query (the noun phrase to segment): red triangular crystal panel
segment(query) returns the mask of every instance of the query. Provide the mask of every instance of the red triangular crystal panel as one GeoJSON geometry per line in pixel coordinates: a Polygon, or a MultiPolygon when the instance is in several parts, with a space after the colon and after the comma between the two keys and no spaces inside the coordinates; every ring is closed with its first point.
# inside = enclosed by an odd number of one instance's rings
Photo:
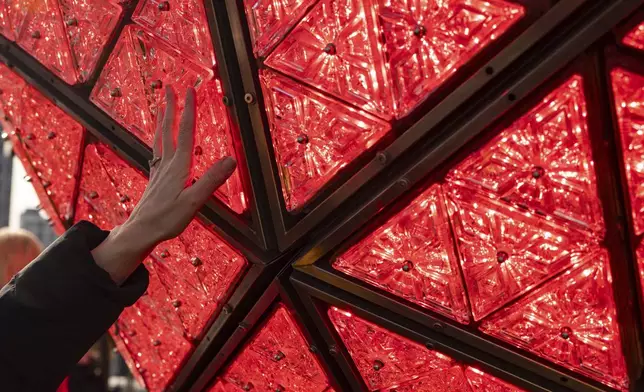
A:
{"type": "Polygon", "coordinates": [[[132,17],[133,21],[144,27],[193,60],[210,68],[215,65],[214,51],[204,7],[203,0],[178,0],[172,1],[150,0],[142,0],[138,4],[132,17]]]}
{"type": "Polygon", "coordinates": [[[586,235],[581,232],[558,225],[495,200],[491,200],[468,188],[448,184],[444,188],[454,233],[474,319],[478,320],[566,268],[584,260],[590,249],[586,235]]]}
{"type": "Polygon", "coordinates": [[[623,43],[632,47],[640,50],[644,50],[644,23],[640,23],[627,34],[623,39],[623,43]]]}
{"type": "Polygon", "coordinates": [[[303,17],[306,12],[317,0],[245,0],[244,3],[248,25],[253,43],[254,51],[257,56],[265,56],[269,51],[278,41],[282,39],[289,29],[303,17]]]}
{"type": "Polygon", "coordinates": [[[335,174],[374,144],[390,130],[389,124],[361,111],[356,110],[270,71],[263,71],[260,75],[264,94],[274,148],[287,209],[294,210],[306,204],[335,174]]]}
{"type": "Polygon", "coordinates": [[[611,72],[614,99],[620,131],[621,146],[623,153],[626,175],[628,183],[634,227],[636,234],[644,233],[644,91],[644,76],[619,68],[615,68],[611,72]]]}
{"type": "Polygon", "coordinates": [[[24,8],[19,12],[24,18],[16,28],[16,42],[46,67],[70,85],[76,83],[77,77],[59,8],[57,0],[31,0],[20,5],[24,8]]]}
{"type": "Polygon", "coordinates": [[[370,0],[322,0],[316,4],[306,16],[286,37],[276,48],[266,60],[267,65],[384,118],[392,118],[392,99],[386,75],[383,57],[376,32],[376,5],[370,0]]]}
{"type": "Polygon", "coordinates": [[[383,35],[387,57],[392,80],[391,84],[395,99],[397,117],[403,117],[424,100],[454,73],[483,49],[504,33],[524,15],[523,6],[508,1],[470,0],[453,0],[434,2],[428,2],[424,0],[382,0],[378,16],[383,35]]]}
{"type": "Polygon", "coordinates": [[[64,223],[72,217],[73,201],[83,133],[82,126],[5,66],[0,64],[0,107],[3,117],[4,131],[8,133],[13,143],[14,150],[21,161],[47,214],[58,232],[63,233],[64,223]]]}
{"type": "Polygon", "coordinates": [[[573,76],[547,96],[528,113],[520,118],[482,148],[476,151],[450,172],[448,179],[485,192],[488,196],[568,224],[590,230],[596,233],[589,238],[597,242],[604,230],[602,212],[598,197],[588,134],[586,105],[583,90],[583,79],[579,76],[573,76]]]}
{"type": "Polygon", "coordinates": [[[83,82],[87,81],[94,70],[104,47],[111,36],[119,21],[122,13],[121,7],[106,0],[59,0],[61,15],[69,42],[72,58],[78,73],[78,81],[83,82]]]}
{"type": "Polygon", "coordinates": [[[176,327],[181,324],[170,303],[162,299],[168,297],[163,286],[154,272],[154,262],[148,258],[144,263],[150,272],[149,286],[145,295],[134,305],[125,309],[110,331],[113,336],[117,347],[131,369],[135,370],[134,375],[150,392],[163,392],[193,348],[192,344],[184,337],[183,329],[176,327]]]}
{"type": "Polygon", "coordinates": [[[332,264],[334,268],[386,291],[463,323],[469,323],[469,317],[466,296],[459,272],[458,261],[454,252],[448,217],[439,185],[434,185],[417,197],[406,207],[370,234],[337,258],[332,264]]]}
{"type": "MultiPolygon", "coordinates": [[[[194,151],[195,161],[195,176],[200,176],[217,160],[227,155],[236,156],[231,127],[226,110],[222,101],[223,95],[219,81],[214,79],[212,71],[189,60],[176,51],[134,25],[128,25],[124,30],[118,41],[91,94],[91,100],[147,144],[151,146],[156,128],[155,124],[157,111],[164,106],[163,86],[170,84],[177,93],[177,110],[182,111],[187,86],[195,87],[197,91],[197,126],[194,151]]],[[[247,208],[246,197],[238,171],[214,194],[236,213],[241,213],[247,208]]]]}
{"type": "Polygon", "coordinates": [[[616,311],[607,263],[608,256],[604,250],[597,249],[587,263],[568,271],[512,305],[493,315],[480,326],[482,331],[539,356],[618,389],[628,389],[628,379],[621,347],[619,329],[615,316],[616,311]]]}
{"type": "Polygon", "coordinates": [[[507,389],[487,389],[490,391],[517,392],[521,390],[478,370],[474,372],[446,355],[434,351],[341,309],[331,307],[328,311],[328,316],[348,351],[355,365],[370,391],[395,390],[399,392],[469,392],[484,378],[490,386],[497,385],[507,389]]]}
{"type": "Polygon", "coordinates": [[[327,377],[314,355],[309,351],[309,347],[296,322],[284,305],[278,304],[265,323],[261,325],[255,336],[247,343],[225,371],[218,378],[209,391],[244,391],[248,390],[267,391],[319,392],[328,392],[332,391],[327,377]]]}

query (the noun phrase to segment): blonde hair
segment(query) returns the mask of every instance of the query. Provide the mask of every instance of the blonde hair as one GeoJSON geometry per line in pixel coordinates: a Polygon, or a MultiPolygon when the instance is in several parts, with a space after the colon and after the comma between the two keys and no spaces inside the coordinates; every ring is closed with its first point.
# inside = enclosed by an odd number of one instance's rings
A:
{"type": "Polygon", "coordinates": [[[0,229],[0,287],[4,286],[17,273],[34,259],[41,253],[43,246],[37,237],[31,232],[21,229],[11,229],[6,227],[0,229]]]}

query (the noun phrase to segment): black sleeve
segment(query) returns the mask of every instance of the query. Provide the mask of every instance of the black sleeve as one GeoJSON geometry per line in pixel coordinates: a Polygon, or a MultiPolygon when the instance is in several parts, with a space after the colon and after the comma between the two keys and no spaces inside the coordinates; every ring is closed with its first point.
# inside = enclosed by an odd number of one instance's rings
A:
{"type": "Polygon", "coordinates": [[[96,265],[90,251],[100,244],[108,234],[85,220],[75,225],[17,275],[0,292],[0,389],[14,392],[31,391],[42,392],[55,391],[76,363],[116,320],[124,308],[133,304],[148,288],[148,272],[142,264],[122,286],[117,286],[105,271],[96,265]]]}

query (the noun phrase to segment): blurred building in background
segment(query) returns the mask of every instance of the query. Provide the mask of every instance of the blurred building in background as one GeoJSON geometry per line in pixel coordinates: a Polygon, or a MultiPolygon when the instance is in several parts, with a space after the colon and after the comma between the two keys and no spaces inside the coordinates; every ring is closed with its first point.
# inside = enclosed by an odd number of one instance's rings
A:
{"type": "Polygon", "coordinates": [[[37,236],[45,247],[51,244],[57,237],[49,223],[49,221],[41,216],[40,212],[36,209],[27,209],[20,215],[20,227],[31,232],[37,236]]]}
{"type": "Polygon", "coordinates": [[[10,143],[2,141],[0,141],[1,144],[0,149],[0,227],[4,227],[9,225],[11,191],[12,169],[13,155],[10,143]]]}

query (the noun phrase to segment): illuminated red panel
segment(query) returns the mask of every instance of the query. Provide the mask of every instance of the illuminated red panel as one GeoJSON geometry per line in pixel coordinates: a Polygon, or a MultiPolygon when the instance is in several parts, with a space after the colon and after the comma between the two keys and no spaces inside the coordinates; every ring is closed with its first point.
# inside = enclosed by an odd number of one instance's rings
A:
{"type": "Polygon", "coordinates": [[[214,51],[203,4],[203,0],[175,0],[171,1],[159,0],[143,0],[139,2],[132,18],[135,22],[146,28],[162,39],[194,60],[211,68],[215,63],[214,51]]]}
{"type": "Polygon", "coordinates": [[[519,301],[494,315],[481,326],[482,331],[535,354],[615,388],[627,390],[628,382],[622,351],[611,284],[612,280],[607,267],[608,257],[603,249],[597,249],[589,258],[587,263],[565,273],[519,301]]]}
{"type": "Polygon", "coordinates": [[[150,273],[150,282],[146,294],[133,306],[125,309],[118,320],[110,330],[117,347],[121,353],[139,381],[151,392],[164,391],[177,372],[184,361],[193,348],[192,344],[184,336],[180,321],[168,299],[168,295],[154,271],[155,263],[149,258],[144,262],[150,273]]]}
{"type": "MultiPolygon", "coordinates": [[[[151,257],[156,263],[154,268],[180,318],[187,337],[191,338],[198,337],[211,318],[217,315],[220,309],[246,268],[246,259],[198,222],[193,221],[183,233],[175,239],[162,243],[153,250],[151,257]]],[[[142,195],[148,182],[144,176],[124,162],[105,145],[89,145],[86,149],[76,220],[86,219],[91,221],[105,229],[109,229],[125,221],[142,195]]]]}
{"type": "Polygon", "coordinates": [[[501,200],[506,203],[528,209],[546,217],[567,224],[592,230],[597,234],[588,239],[597,242],[603,234],[604,229],[601,206],[598,198],[586,118],[587,114],[581,76],[573,76],[547,96],[528,113],[517,120],[486,145],[472,154],[448,174],[448,178],[455,182],[479,189],[490,197],[501,200]]]}
{"type": "Polygon", "coordinates": [[[434,185],[411,202],[411,204],[336,259],[333,264],[334,268],[389,292],[463,323],[469,323],[469,318],[466,296],[459,272],[458,261],[454,252],[448,217],[439,185],[434,185]]]}
{"type": "Polygon", "coordinates": [[[327,377],[315,356],[309,351],[309,345],[300,330],[295,320],[284,305],[280,303],[252,339],[247,343],[225,371],[219,377],[208,392],[229,391],[258,391],[329,392],[333,391],[327,377]]]}
{"type": "Polygon", "coordinates": [[[264,71],[260,75],[269,119],[273,143],[287,209],[294,210],[304,205],[341,169],[378,141],[390,128],[389,124],[363,112],[358,111],[272,72],[264,71]]]}
{"type": "MultiPolygon", "coordinates": [[[[197,90],[198,114],[194,153],[195,159],[195,176],[199,176],[218,159],[226,155],[236,156],[231,127],[226,109],[222,102],[223,95],[219,81],[214,79],[211,70],[192,62],[162,42],[134,25],[130,25],[125,27],[91,95],[91,100],[151,147],[156,127],[156,116],[158,109],[164,105],[164,85],[171,85],[177,93],[178,110],[182,110],[186,88],[193,85],[197,90]]],[[[237,172],[216,192],[216,196],[237,213],[242,213],[247,207],[246,198],[239,173],[237,172]]]]}
{"type": "Polygon", "coordinates": [[[248,24],[253,42],[254,51],[257,56],[263,56],[281,39],[293,25],[303,17],[306,12],[315,2],[315,0],[281,0],[277,1],[261,0],[245,0],[244,3],[248,24]]]}
{"type": "Polygon", "coordinates": [[[371,0],[322,0],[316,4],[302,21],[291,31],[266,60],[266,64],[274,68],[339,97],[346,101],[384,118],[391,118],[393,114],[392,97],[386,74],[384,61],[376,30],[376,4],[371,0]]]}
{"type": "Polygon", "coordinates": [[[434,350],[430,350],[423,346],[338,308],[332,307],[328,311],[329,318],[340,336],[354,363],[370,391],[395,390],[399,392],[461,392],[482,391],[474,387],[483,379],[488,382],[487,391],[494,392],[519,392],[520,390],[478,370],[470,368],[464,369],[463,365],[451,358],[434,350]]]}
{"type": "Polygon", "coordinates": [[[83,82],[87,81],[93,72],[106,44],[120,19],[122,12],[121,7],[107,0],[58,0],[60,5],[60,11],[68,38],[72,57],[78,73],[78,81],[83,82]]]}
{"type": "Polygon", "coordinates": [[[0,0],[0,34],[11,40],[15,39],[14,38],[14,29],[13,24],[16,22],[11,18],[14,13],[12,9],[9,5],[12,0],[0,0]]]}
{"type": "Polygon", "coordinates": [[[55,105],[5,66],[0,66],[1,111],[4,118],[3,123],[16,148],[16,155],[20,158],[39,197],[42,206],[46,211],[59,233],[65,230],[63,223],[72,217],[72,202],[74,194],[83,130],[82,126],[55,105]]]}
{"type": "Polygon", "coordinates": [[[640,50],[644,50],[644,23],[641,23],[628,33],[623,39],[623,43],[633,47],[640,50]]]}
{"type": "Polygon", "coordinates": [[[448,207],[474,318],[478,320],[571,265],[582,262],[592,247],[584,233],[544,220],[539,217],[492,199],[487,198],[468,188],[455,185],[446,185],[444,189],[448,202],[448,207]]]}
{"type": "Polygon", "coordinates": [[[22,2],[22,8],[18,12],[20,16],[20,26],[13,26],[16,31],[16,42],[51,71],[69,84],[77,83],[77,76],[66,35],[57,0],[27,0],[22,2]]]}
{"type": "Polygon", "coordinates": [[[612,83],[616,109],[620,130],[620,136],[629,189],[635,233],[640,235],[644,230],[644,96],[644,76],[619,68],[611,70],[612,83]]]}
{"type": "Polygon", "coordinates": [[[392,87],[395,99],[397,117],[402,117],[424,100],[453,74],[484,48],[500,36],[523,16],[524,8],[518,4],[506,1],[492,0],[452,0],[433,2],[430,7],[425,0],[380,0],[379,23],[384,35],[385,46],[392,79],[392,87]]]}
{"type": "Polygon", "coordinates": [[[465,374],[473,391],[480,392],[520,392],[520,389],[497,378],[487,374],[477,368],[471,367],[467,367],[465,370],[465,374]]]}

